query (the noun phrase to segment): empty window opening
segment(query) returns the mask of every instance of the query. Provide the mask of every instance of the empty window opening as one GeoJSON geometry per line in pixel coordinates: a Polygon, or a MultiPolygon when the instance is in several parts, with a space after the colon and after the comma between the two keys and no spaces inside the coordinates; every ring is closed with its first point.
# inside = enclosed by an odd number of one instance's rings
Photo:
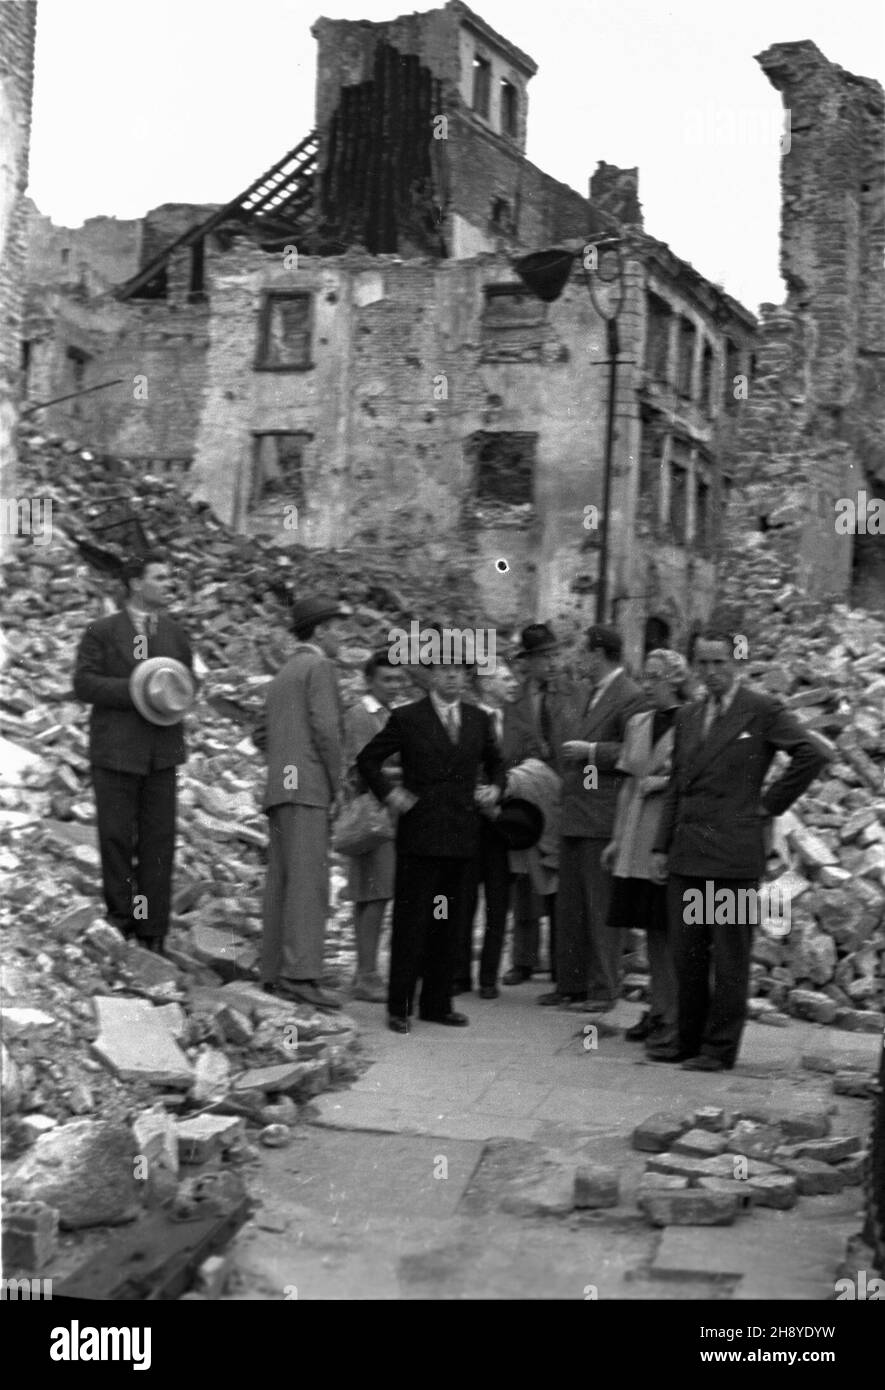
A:
{"type": "Polygon", "coordinates": [[[248,508],[252,511],[269,503],[292,504],[302,507],[305,501],[304,484],[306,451],[312,436],[305,432],[277,432],[254,433],[253,441],[252,477],[248,508]]]}
{"type": "Polygon", "coordinates": [[[469,438],[466,451],[474,466],[475,497],[478,503],[494,502],[512,505],[532,504],[533,498],[533,487],[538,434],[526,432],[490,432],[480,431],[469,438]]]}
{"type": "Polygon", "coordinates": [[[269,292],[265,296],[260,315],[257,368],[267,370],[297,370],[311,367],[312,309],[311,295],[305,292],[289,293],[269,292]]]}
{"type": "Polygon", "coordinates": [[[511,137],[516,136],[518,123],[518,95],[516,87],[506,79],[502,79],[500,86],[501,118],[501,129],[503,133],[511,137]]]}
{"type": "Polygon", "coordinates": [[[473,59],[473,88],[472,105],[475,112],[485,119],[489,119],[489,113],[491,78],[491,62],[477,55],[473,59]]]}

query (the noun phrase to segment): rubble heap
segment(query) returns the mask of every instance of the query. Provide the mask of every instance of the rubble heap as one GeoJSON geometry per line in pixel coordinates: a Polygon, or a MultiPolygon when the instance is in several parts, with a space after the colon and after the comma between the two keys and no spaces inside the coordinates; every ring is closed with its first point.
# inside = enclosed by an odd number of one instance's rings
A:
{"type": "MultiPolygon", "coordinates": [[[[0,693],[0,867],[6,887],[0,914],[3,943],[3,1052],[4,1155],[21,1161],[7,1179],[6,1194],[25,1203],[46,1199],[64,1229],[127,1219],[152,1187],[168,1198],[163,1180],[187,1162],[247,1162],[257,1154],[242,1126],[255,1125],[267,1146],[285,1144],[304,1101],[355,1074],[355,1029],[348,1017],[328,1018],[266,996],[254,984],[267,826],[259,805],[264,767],[249,738],[264,684],[288,656],[287,606],[299,591],[327,591],[351,606],[340,662],[345,704],[362,690],[361,665],[393,626],[434,615],[440,591],[469,623],[469,586],[456,571],[427,578],[415,557],[286,551],[232,534],[203,506],[190,503],[174,479],[140,475],[136,462],[96,458],[73,443],[30,432],[21,441],[20,495],[52,501],[51,530],[21,539],[3,573],[5,622],[0,693]],[[187,729],[189,756],[179,778],[179,827],[172,920],[164,958],[127,943],[105,920],[87,753],[88,710],[72,697],[75,648],[86,625],[120,600],[109,565],[123,550],[134,525],[168,557],[181,599],[178,609],[206,672],[187,729]],[[114,1153],[148,1156],[144,1182],[122,1179],[97,1183],[89,1176],[101,1152],[114,1153]],[[116,513],[122,520],[115,532],[105,526],[116,513]]],[[[330,970],[351,964],[350,906],[339,898],[345,877],[339,864],[333,870],[335,913],[328,935],[330,970]]]]}

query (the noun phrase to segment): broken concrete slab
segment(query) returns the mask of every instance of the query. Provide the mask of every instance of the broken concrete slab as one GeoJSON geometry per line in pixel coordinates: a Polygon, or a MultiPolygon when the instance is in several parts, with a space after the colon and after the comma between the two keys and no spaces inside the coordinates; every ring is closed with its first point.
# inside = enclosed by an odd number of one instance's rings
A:
{"type": "Polygon", "coordinates": [[[574,1209],[575,1175],[573,1170],[564,1165],[557,1165],[539,1175],[535,1175],[506,1194],[500,1204],[502,1210],[518,1216],[552,1215],[562,1215],[570,1212],[574,1209]]]}
{"type": "Polygon", "coordinates": [[[730,1140],[723,1134],[715,1133],[709,1130],[696,1128],[688,1131],[677,1138],[672,1145],[672,1152],[702,1158],[714,1157],[723,1152],[730,1146],[730,1140]]]}
{"type": "Polygon", "coordinates": [[[844,1175],[839,1168],[809,1158],[783,1161],[783,1170],[795,1177],[800,1195],[815,1195],[840,1192],[846,1184],[844,1175]]]}
{"type": "Polygon", "coordinates": [[[0,1014],[0,1025],[4,1038],[9,1039],[29,1038],[53,1028],[57,1021],[54,1017],[39,1009],[22,1007],[6,1007],[0,1014]]]}
{"type": "Polygon", "coordinates": [[[176,1175],[178,1171],[178,1147],[176,1121],[162,1106],[158,1104],[139,1113],[132,1122],[133,1134],[139,1155],[146,1159],[149,1167],[156,1164],[167,1169],[176,1175]]]}
{"type": "Polygon", "coordinates": [[[658,1192],[650,1191],[643,1193],[638,1204],[644,1215],[656,1226],[685,1225],[731,1225],[739,1212],[740,1205],[737,1194],[706,1191],[697,1188],[683,1191],[658,1192]]]}
{"type": "Polygon", "coordinates": [[[689,1128],[689,1121],[683,1116],[661,1112],[650,1116],[634,1129],[631,1139],[632,1148],[639,1151],[656,1153],[668,1151],[675,1139],[689,1128]]]}
{"type": "Polygon", "coordinates": [[[234,1099],[241,1093],[258,1091],[268,1094],[285,1094],[300,1100],[308,1099],[328,1088],[331,1080],[331,1068],[328,1060],[321,1058],[316,1060],[289,1063],[250,1069],[235,1079],[233,1090],[234,1099]]]}
{"type": "Polygon", "coordinates": [[[871,1099],[877,1092],[877,1081],[873,1075],[865,1075],[856,1071],[840,1071],[833,1079],[833,1090],[834,1094],[866,1099],[871,1099]]]}
{"type": "Polygon", "coordinates": [[[858,1152],[864,1146],[859,1136],[830,1136],[826,1138],[801,1141],[792,1146],[795,1152],[791,1156],[797,1158],[811,1158],[825,1163],[836,1164],[858,1152]]]}
{"type": "Polygon", "coordinates": [[[218,1049],[209,1047],[205,1049],[198,1055],[194,1068],[194,1076],[190,1094],[192,1100],[200,1105],[225,1098],[230,1088],[231,1078],[231,1065],[226,1055],[218,1049]]]}
{"type": "Polygon", "coordinates": [[[185,1164],[199,1164],[217,1156],[227,1148],[245,1137],[245,1124],[241,1118],[214,1114],[203,1114],[178,1121],[176,1127],[179,1162],[185,1164]]]}
{"type": "Polygon", "coordinates": [[[137,1215],[143,1199],[143,1185],[134,1177],[136,1148],[131,1130],[126,1125],[83,1119],[60,1126],[42,1135],[6,1179],[6,1195],[20,1201],[41,1201],[58,1210],[61,1227],[69,1229],[127,1222],[137,1215]]]}
{"type": "Polygon", "coordinates": [[[59,1218],[58,1210],[42,1201],[9,1201],[4,1204],[2,1220],[2,1253],[4,1270],[38,1271],[44,1267],[56,1252],[59,1218]]]}
{"type": "Polygon", "coordinates": [[[93,1052],[116,1075],[124,1080],[142,1080],[175,1088],[189,1088],[193,1075],[191,1063],[176,1042],[160,1009],[143,1000],[94,995],[93,1001],[97,1014],[99,1035],[92,1045],[93,1052]]]}
{"type": "Polygon", "coordinates": [[[256,949],[252,943],[229,930],[216,927],[197,920],[189,927],[191,950],[196,959],[208,966],[226,982],[254,978],[258,959],[256,949]]]}
{"type": "Polygon", "coordinates": [[[755,1187],[747,1182],[731,1178],[707,1177],[698,1180],[698,1188],[705,1191],[725,1193],[735,1198],[739,1212],[751,1210],[754,1203],[755,1187]]]}

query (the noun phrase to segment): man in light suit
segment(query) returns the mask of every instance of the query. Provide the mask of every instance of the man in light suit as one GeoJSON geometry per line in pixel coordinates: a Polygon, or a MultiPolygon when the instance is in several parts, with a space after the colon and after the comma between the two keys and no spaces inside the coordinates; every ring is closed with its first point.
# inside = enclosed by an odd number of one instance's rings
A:
{"type": "Polygon", "coordinates": [[[541,1004],[572,1006],[590,1011],[607,1011],[614,1007],[620,991],[622,942],[619,933],[608,930],[610,876],[600,859],[613,830],[620,776],[616,771],[628,719],[646,706],[641,688],[627,676],[621,664],[622,640],[616,629],[596,624],[587,630],[587,670],[593,688],[579,685],[561,710],[563,795],[562,830],[557,907],[557,953],[556,990],[539,998],[541,1004]]]}
{"type": "Polygon", "coordinates": [[[154,668],[160,658],[170,658],[192,672],[192,651],[184,629],[164,613],[170,582],[168,566],[157,556],[148,555],[128,561],[121,570],[127,598],[122,610],[89,624],[77,652],[73,687],[76,697],[92,706],[89,750],[108,921],[143,947],[162,954],[169,923],[176,826],[176,768],[187,759],[181,718],[160,718],[133,695],[133,677],[141,666],[154,668]]]}
{"type": "Polygon", "coordinates": [[[706,685],[707,697],[680,710],[675,726],[673,772],[665,797],[652,858],[660,882],[669,874],[668,901],[678,985],[679,1047],[656,1060],[679,1061],[688,1070],[718,1071],[734,1067],[746,1018],[753,922],[747,909],[764,870],[772,817],[782,815],[831,759],[830,744],[802,726],[778,699],[743,686],[734,659],[733,636],[710,629],[698,638],[693,660],[706,685]],[[778,749],[790,753],[790,763],[781,776],[762,793],[762,784],[778,749]],[[696,920],[699,903],[705,920],[696,920]]]}
{"type": "Polygon", "coordinates": [[[500,796],[504,768],[489,715],[463,700],[464,670],[461,665],[438,662],[428,667],[432,672],[430,693],[424,698],[394,710],[386,725],[356,757],[359,772],[375,796],[398,813],[388,1009],[390,1029],[407,1034],[419,978],[421,982],[419,1015],[425,1022],[464,1027],[469,1019],[452,1009],[453,974],[471,862],[478,852],[481,826],[480,807],[494,805],[500,796]],[[397,753],[402,759],[402,786],[393,787],[382,771],[383,762],[397,753]],[[479,772],[484,772],[490,786],[477,787],[479,772]]]}
{"type": "Polygon", "coordinates": [[[336,801],[342,768],[342,743],[338,686],[334,661],[340,641],[339,621],[344,615],[336,601],[318,597],[298,601],[292,607],[292,629],[297,640],[291,658],[268,686],[265,707],[252,738],[267,759],[267,780],[262,804],[269,821],[269,857],[264,899],[261,977],[264,989],[321,1008],[339,1008],[340,1002],[321,988],[329,889],[328,855],[330,818],[336,801]]]}

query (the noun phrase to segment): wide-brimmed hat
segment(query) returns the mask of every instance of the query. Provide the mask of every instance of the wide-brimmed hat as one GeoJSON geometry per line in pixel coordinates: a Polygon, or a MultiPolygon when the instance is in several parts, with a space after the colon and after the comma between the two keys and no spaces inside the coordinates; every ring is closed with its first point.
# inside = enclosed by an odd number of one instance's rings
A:
{"type": "Polygon", "coordinates": [[[509,850],[524,850],[536,845],[544,829],[544,816],[539,807],[526,799],[517,797],[508,797],[500,802],[500,814],[491,821],[492,826],[505,842],[509,850]]]}
{"type": "Polygon", "coordinates": [[[537,623],[529,625],[522,630],[520,648],[514,653],[514,657],[525,657],[554,650],[559,644],[551,628],[546,623],[537,623]]]}
{"type": "Polygon", "coordinates": [[[130,693],[134,704],[141,715],[150,722],[162,726],[169,726],[181,721],[194,702],[196,689],[192,675],[184,664],[172,657],[159,656],[140,661],[130,676],[130,693]]]}
{"type": "Polygon", "coordinates": [[[331,618],[348,616],[340,602],[327,596],[316,596],[298,600],[293,603],[289,611],[290,625],[293,629],[304,625],[315,624],[331,618]]]}

